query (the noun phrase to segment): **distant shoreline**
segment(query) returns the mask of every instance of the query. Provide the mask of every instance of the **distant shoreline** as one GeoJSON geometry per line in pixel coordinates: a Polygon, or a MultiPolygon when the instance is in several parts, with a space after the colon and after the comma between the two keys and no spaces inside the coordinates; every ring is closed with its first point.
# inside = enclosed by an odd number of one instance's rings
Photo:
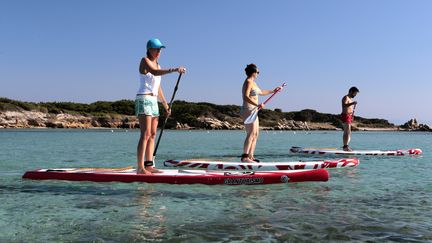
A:
{"type": "MultiPolygon", "coordinates": [[[[134,114],[134,102],[130,100],[123,100],[112,102],[99,101],[91,104],[64,102],[35,103],[18,101],[0,97],[0,128],[59,128],[82,129],[134,129],[139,128],[138,118],[134,114]]],[[[203,102],[174,101],[172,114],[166,125],[166,129],[179,130],[243,130],[244,126],[240,115],[240,107],[235,105],[219,105],[203,102]]],[[[328,114],[309,109],[298,111],[284,112],[280,109],[264,109],[259,113],[260,126],[261,130],[305,130],[309,131],[332,130],[341,130],[342,124],[339,114],[328,114]]],[[[399,126],[391,123],[384,119],[369,119],[356,116],[353,123],[353,130],[370,131],[432,131],[427,125],[417,123],[416,119],[412,119],[403,125],[399,126]]],[[[162,111],[159,125],[160,127],[164,119],[162,111]]]]}
{"type": "MultiPolygon", "coordinates": [[[[40,130],[38,131],[47,130],[45,131],[52,130],[79,130],[110,131],[122,131],[126,132],[133,131],[139,131],[139,128],[120,128],[100,127],[78,128],[64,128],[42,127],[0,127],[0,131],[13,130],[40,130]]],[[[392,128],[381,128],[363,127],[353,129],[353,132],[428,132],[426,131],[412,130],[408,129],[392,128]]],[[[276,130],[271,128],[265,127],[260,127],[260,130],[264,132],[267,131],[271,131],[278,132],[276,131],[285,132],[297,132],[306,131],[304,132],[313,131],[321,131],[338,132],[342,132],[343,130],[339,128],[333,129],[320,129],[298,130],[276,130]]],[[[166,129],[164,130],[177,131],[242,131],[245,129],[210,129],[194,128],[189,129],[166,129]]],[[[157,129],[160,130],[160,128],[157,129]]]]}

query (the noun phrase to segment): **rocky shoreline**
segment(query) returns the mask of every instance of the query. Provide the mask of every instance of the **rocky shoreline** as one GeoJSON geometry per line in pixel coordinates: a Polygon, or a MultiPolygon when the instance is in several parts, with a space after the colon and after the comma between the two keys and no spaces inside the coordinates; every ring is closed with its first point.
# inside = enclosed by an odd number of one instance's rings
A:
{"type": "MultiPolygon", "coordinates": [[[[110,128],[113,129],[135,129],[139,128],[138,120],[135,116],[119,115],[108,115],[98,116],[75,114],[62,113],[58,114],[49,113],[38,111],[2,111],[0,114],[0,128],[55,128],[88,129],[110,128]]],[[[201,129],[212,130],[243,130],[244,126],[239,118],[227,120],[221,120],[211,117],[199,116],[193,126],[187,124],[183,124],[176,121],[176,125],[170,129],[185,130],[201,129]]],[[[280,119],[275,126],[268,127],[260,126],[264,130],[342,130],[330,123],[320,122],[307,122],[283,119],[280,119]]],[[[430,127],[424,124],[418,124],[416,119],[412,119],[401,126],[396,126],[384,128],[363,126],[363,124],[353,123],[353,130],[362,131],[432,131],[430,127]]]]}

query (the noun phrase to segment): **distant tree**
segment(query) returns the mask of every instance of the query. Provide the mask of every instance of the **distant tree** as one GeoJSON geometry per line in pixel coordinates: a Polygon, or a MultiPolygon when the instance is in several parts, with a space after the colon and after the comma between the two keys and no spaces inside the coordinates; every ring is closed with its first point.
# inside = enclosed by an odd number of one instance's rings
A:
{"type": "Polygon", "coordinates": [[[116,101],[112,103],[112,109],[115,113],[119,114],[128,115],[134,115],[135,111],[134,102],[130,100],[119,100],[121,101],[116,101]]]}
{"type": "Polygon", "coordinates": [[[294,119],[300,121],[304,121],[309,122],[313,120],[314,114],[317,112],[314,110],[310,109],[306,109],[301,111],[296,114],[295,115],[294,119]]]}
{"type": "Polygon", "coordinates": [[[114,110],[112,106],[112,102],[102,101],[96,101],[98,102],[91,103],[89,107],[90,112],[95,113],[114,113],[114,110]]]}

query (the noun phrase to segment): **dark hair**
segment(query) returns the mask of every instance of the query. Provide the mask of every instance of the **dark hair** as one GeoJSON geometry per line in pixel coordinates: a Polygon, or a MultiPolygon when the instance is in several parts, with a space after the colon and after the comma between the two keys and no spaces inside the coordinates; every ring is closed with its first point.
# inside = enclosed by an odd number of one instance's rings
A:
{"type": "Polygon", "coordinates": [[[358,92],[359,92],[359,89],[356,87],[354,86],[349,89],[349,93],[358,92]]]}
{"type": "Polygon", "coordinates": [[[257,72],[257,68],[258,69],[256,65],[252,63],[248,65],[247,66],[245,69],[245,70],[247,77],[250,77],[253,73],[257,72]]]}

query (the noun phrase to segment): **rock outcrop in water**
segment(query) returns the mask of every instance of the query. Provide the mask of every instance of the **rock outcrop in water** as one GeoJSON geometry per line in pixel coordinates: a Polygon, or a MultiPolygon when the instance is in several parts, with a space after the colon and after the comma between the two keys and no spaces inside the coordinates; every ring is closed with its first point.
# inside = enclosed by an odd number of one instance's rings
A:
{"type": "Polygon", "coordinates": [[[408,130],[411,131],[432,131],[432,130],[428,125],[424,124],[420,124],[418,123],[416,118],[412,118],[414,119],[411,119],[400,127],[408,130]]]}

